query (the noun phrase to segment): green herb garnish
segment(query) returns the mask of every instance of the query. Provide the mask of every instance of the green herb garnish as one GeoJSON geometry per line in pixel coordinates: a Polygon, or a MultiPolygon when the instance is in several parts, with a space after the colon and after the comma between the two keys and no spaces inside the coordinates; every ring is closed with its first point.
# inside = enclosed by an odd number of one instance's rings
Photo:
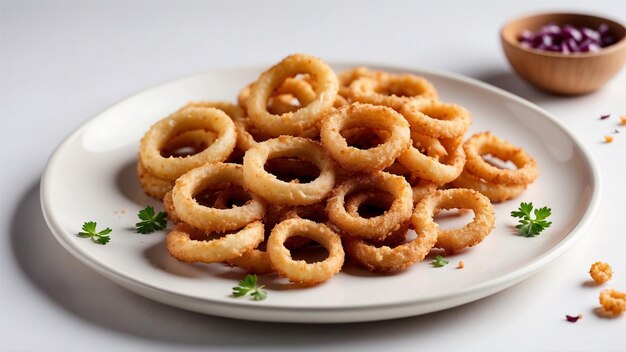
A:
{"type": "Polygon", "coordinates": [[[110,240],[109,234],[113,231],[109,228],[107,228],[98,232],[96,229],[97,223],[92,221],[88,222],[85,222],[82,227],[82,231],[78,233],[79,237],[87,238],[91,238],[95,242],[99,244],[103,245],[107,244],[110,240]]]}
{"type": "Polygon", "coordinates": [[[253,300],[260,301],[266,299],[267,293],[261,289],[265,286],[263,285],[257,287],[257,276],[248,274],[239,283],[237,287],[233,287],[233,293],[232,293],[234,297],[240,297],[244,296],[249,293],[253,300]]]}
{"type": "Polygon", "coordinates": [[[547,207],[538,208],[533,211],[533,203],[526,203],[522,202],[518,210],[510,212],[512,217],[520,218],[519,223],[516,227],[520,235],[526,237],[533,237],[540,234],[544,230],[550,226],[552,222],[544,220],[551,215],[551,209],[547,207]],[[535,218],[533,219],[530,212],[534,213],[535,218]]]}
{"type": "Polygon", "coordinates": [[[441,255],[437,255],[435,260],[434,260],[430,263],[435,267],[442,267],[448,264],[449,262],[442,257],[441,255]]]}
{"type": "Polygon", "coordinates": [[[138,216],[141,221],[136,224],[136,232],[143,234],[148,234],[158,230],[162,230],[166,228],[167,224],[167,212],[162,211],[155,215],[154,207],[148,205],[147,207],[139,211],[138,216]]]}

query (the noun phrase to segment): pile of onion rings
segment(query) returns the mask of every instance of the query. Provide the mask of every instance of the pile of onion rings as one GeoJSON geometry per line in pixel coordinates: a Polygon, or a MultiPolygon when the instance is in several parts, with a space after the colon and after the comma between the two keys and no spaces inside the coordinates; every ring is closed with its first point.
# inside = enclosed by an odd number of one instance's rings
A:
{"type": "Polygon", "coordinates": [[[399,271],[421,261],[435,248],[451,254],[479,244],[493,230],[495,215],[491,201],[502,201],[519,195],[538,175],[536,163],[525,151],[487,132],[476,134],[464,143],[464,136],[470,128],[472,116],[463,106],[440,101],[434,85],[424,78],[413,74],[397,74],[359,67],[337,74],[322,60],[301,53],[287,57],[266,71],[239,92],[236,104],[225,102],[192,102],[150,127],[142,139],[137,166],[140,184],[147,195],[161,200],[170,220],[176,224],[166,241],[169,254],[183,262],[223,263],[257,274],[276,274],[298,285],[315,285],[330,279],[349,261],[374,272],[399,271]],[[442,209],[473,210],[475,219],[461,229],[440,229],[433,217],[442,209]],[[491,164],[483,158],[487,154],[516,165],[517,169],[505,169],[491,164]],[[308,254],[325,250],[325,258],[311,259],[308,254]]]}

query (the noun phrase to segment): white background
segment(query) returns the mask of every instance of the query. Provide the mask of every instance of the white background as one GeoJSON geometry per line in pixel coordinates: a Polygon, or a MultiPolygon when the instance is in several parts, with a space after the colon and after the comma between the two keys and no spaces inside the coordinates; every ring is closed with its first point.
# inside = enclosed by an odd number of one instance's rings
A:
{"type": "Polygon", "coordinates": [[[1,2],[0,81],[1,86],[0,165],[0,349],[13,351],[124,350],[170,351],[175,350],[343,350],[366,351],[397,350],[418,351],[489,350],[626,350],[626,316],[609,320],[593,314],[600,288],[587,286],[589,264],[601,259],[614,265],[615,277],[607,286],[626,290],[626,187],[626,128],[617,126],[617,116],[626,114],[626,68],[602,90],[589,96],[566,98],[547,95],[528,86],[512,73],[500,48],[498,32],[504,21],[525,13],[552,10],[573,10],[602,14],[626,23],[626,1],[511,1],[491,0],[487,1],[355,2],[162,2],[156,3],[36,2],[1,2]],[[74,129],[110,105],[135,92],[167,80],[213,68],[272,63],[293,52],[307,52],[329,61],[364,61],[452,71],[486,81],[535,102],[565,122],[591,152],[599,164],[604,188],[601,206],[589,232],[574,247],[539,274],[496,295],[460,307],[418,317],[383,322],[337,325],[310,325],[258,323],[212,317],[175,309],[146,299],[113,284],[75,260],[54,240],[42,217],[39,201],[39,180],[51,151],[74,129]],[[564,314],[584,314],[584,319],[575,324],[564,322],[564,314]],[[621,130],[611,145],[601,141],[616,128],[621,130]],[[611,112],[611,118],[600,122],[598,116],[611,112]]]}

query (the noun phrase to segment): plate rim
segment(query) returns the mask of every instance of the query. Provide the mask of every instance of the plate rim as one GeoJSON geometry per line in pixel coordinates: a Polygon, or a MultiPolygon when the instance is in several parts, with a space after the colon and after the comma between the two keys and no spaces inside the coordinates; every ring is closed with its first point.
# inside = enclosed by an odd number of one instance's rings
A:
{"type": "MultiPolygon", "coordinates": [[[[466,289],[434,297],[426,297],[418,301],[408,299],[386,303],[351,305],[339,307],[294,307],[278,306],[273,304],[261,305],[243,300],[224,301],[185,295],[167,290],[138,280],[117,270],[99,265],[89,255],[65,240],[62,228],[50,214],[51,204],[46,190],[50,188],[50,170],[59,156],[59,152],[80,135],[83,130],[110,110],[151,90],[179,81],[216,72],[244,70],[255,70],[261,72],[267,67],[261,64],[217,67],[166,80],[138,91],[113,103],[84,122],[67,135],[52,152],[45,166],[40,183],[40,202],[44,218],[49,228],[59,243],[70,253],[81,262],[105,277],[136,293],[143,295],[138,291],[147,289],[158,295],[162,295],[161,299],[152,296],[148,297],[166,304],[209,314],[240,318],[239,316],[188,308],[188,305],[172,303],[169,298],[185,300],[189,304],[195,303],[213,307],[250,310],[261,312],[274,311],[278,310],[294,314],[312,312],[326,312],[334,315],[362,310],[361,318],[344,320],[348,322],[382,320],[376,317],[365,318],[367,311],[421,305],[430,301],[446,301],[458,299],[502,286],[502,288],[482,296],[484,297],[516,284],[533,274],[560,256],[575,244],[585,233],[597,211],[602,193],[602,186],[597,163],[592,157],[587,147],[558,118],[532,102],[500,88],[471,77],[449,71],[391,64],[362,61],[336,61],[328,60],[329,66],[361,66],[398,71],[409,71],[413,73],[430,75],[465,83],[512,101],[534,111],[559,128],[573,143],[579,151],[589,171],[591,191],[587,206],[582,215],[564,238],[540,256],[523,266],[503,275],[466,289]]],[[[243,319],[255,320],[296,322],[310,322],[303,319],[259,319],[248,317],[243,319]]],[[[398,318],[415,314],[393,316],[398,318]]],[[[336,318],[326,322],[339,322],[336,318]]]]}

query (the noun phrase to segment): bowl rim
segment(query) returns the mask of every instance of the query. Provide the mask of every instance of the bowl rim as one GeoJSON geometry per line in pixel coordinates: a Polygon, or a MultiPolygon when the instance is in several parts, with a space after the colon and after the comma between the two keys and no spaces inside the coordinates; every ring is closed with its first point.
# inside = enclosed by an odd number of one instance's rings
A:
{"type": "Polygon", "coordinates": [[[564,54],[541,50],[522,46],[518,40],[512,40],[505,35],[505,32],[512,23],[541,16],[561,16],[565,15],[572,16],[577,16],[594,18],[613,23],[620,27],[626,32],[626,26],[620,22],[616,20],[595,14],[582,13],[576,12],[539,12],[519,16],[509,20],[501,27],[500,32],[501,41],[520,50],[530,54],[547,57],[569,59],[569,60],[576,59],[594,57],[605,55],[624,49],[626,46],[626,34],[617,42],[597,52],[576,53],[564,54]]]}

